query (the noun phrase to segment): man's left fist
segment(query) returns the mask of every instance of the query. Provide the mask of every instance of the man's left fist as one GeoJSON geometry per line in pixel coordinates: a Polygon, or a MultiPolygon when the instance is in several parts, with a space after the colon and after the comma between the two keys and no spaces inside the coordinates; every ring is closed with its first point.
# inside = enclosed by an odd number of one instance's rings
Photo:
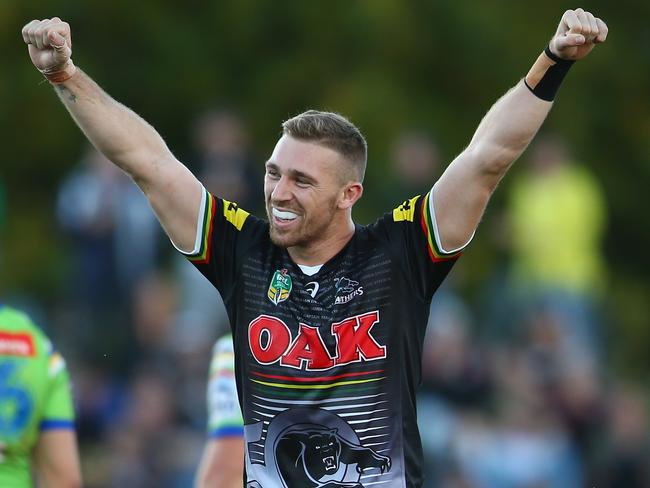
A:
{"type": "Polygon", "coordinates": [[[575,10],[567,10],[563,15],[555,35],[549,43],[549,47],[552,52],[561,58],[575,61],[583,58],[594,48],[595,44],[604,42],[607,38],[608,30],[607,25],[601,19],[596,17],[591,13],[579,8],[575,10]]]}

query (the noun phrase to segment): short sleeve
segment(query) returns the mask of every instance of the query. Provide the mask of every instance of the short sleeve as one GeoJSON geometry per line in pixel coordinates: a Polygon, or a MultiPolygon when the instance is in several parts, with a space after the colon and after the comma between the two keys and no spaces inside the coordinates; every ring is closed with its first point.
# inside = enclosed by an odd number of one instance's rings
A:
{"type": "Polygon", "coordinates": [[[237,279],[237,272],[242,256],[260,239],[269,233],[265,222],[253,216],[233,202],[213,196],[204,188],[199,212],[194,249],[188,253],[176,248],[222,293],[222,298],[226,301],[237,279]]]}
{"type": "Polygon", "coordinates": [[[232,340],[232,336],[228,335],[215,343],[210,368],[210,374],[207,392],[208,416],[208,434],[211,439],[236,436],[243,436],[243,420],[238,400],[234,369],[234,354],[232,340]]]}
{"type": "Polygon", "coordinates": [[[461,248],[452,250],[443,249],[438,231],[432,200],[432,191],[423,196],[419,195],[404,201],[390,213],[383,216],[371,227],[380,240],[384,240],[391,250],[393,255],[407,275],[407,280],[411,283],[416,294],[421,300],[429,301],[435,291],[440,285],[462,253],[467,244],[461,248]]]}
{"type": "Polygon", "coordinates": [[[39,427],[40,431],[59,429],[74,429],[74,412],[69,375],[67,369],[65,361],[61,355],[56,351],[52,351],[49,355],[47,365],[47,388],[41,420],[39,427]]]}

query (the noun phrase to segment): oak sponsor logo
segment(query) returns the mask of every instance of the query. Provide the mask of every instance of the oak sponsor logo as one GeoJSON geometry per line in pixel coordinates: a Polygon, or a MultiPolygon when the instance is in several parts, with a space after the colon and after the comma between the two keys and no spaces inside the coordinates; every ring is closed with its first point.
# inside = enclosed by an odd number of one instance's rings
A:
{"type": "Polygon", "coordinates": [[[283,366],[310,371],[320,371],[347,364],[382,359],[386,357],[386,346],[380,345],[370,332],[379,322],[379,311],[374,311],[347,318],[343,321],[331,324],[330,333],[335,339],[335,355],[330,354],[318,328],[300,322],[296,337],[292,337],[291,330],[281,319],[267,315],[260,315],[249,324],[248,335],[250,350],[255,360],[260,364],[267,365],[278,363],[283,366]]]}

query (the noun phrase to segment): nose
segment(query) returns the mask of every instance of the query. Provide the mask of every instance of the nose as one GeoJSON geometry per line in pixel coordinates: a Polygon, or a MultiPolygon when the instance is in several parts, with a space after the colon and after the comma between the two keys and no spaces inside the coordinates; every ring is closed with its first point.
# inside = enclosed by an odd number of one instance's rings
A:
{"type": "Polygon", "coordinates": [[[271,193],[271,201],[286,201],[291,199],[291,192],[290,183],[284,174],[275,184],[271,193]]]}

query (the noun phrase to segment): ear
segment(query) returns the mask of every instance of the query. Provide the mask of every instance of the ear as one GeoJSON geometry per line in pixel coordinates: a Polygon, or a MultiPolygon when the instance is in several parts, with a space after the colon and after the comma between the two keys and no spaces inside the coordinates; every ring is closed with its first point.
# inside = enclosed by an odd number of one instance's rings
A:
{"type": "Polygon", "coordinates": [[[341,190],[341,191],[338,203],[338,209],[348,209],[352,207],[361,197],[363,192],[363,185],[359,182],[352,181],[345,184],[341,190]]]}

